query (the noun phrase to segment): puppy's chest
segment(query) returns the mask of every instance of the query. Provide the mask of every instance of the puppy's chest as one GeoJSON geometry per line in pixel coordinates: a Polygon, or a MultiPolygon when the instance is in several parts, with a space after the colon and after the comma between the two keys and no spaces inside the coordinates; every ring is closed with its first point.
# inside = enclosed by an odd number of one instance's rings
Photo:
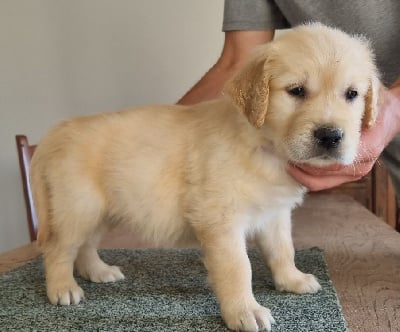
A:
{"type": "Polygon", "coordinates": [[[278,171],[272,172],[266,172],[264,176],[252,177],[251,175],[242,179],[240,185],[248,201],[249,206],[261,209],[288,208],[290,209],[301,203],[306,189],[291,178],[286,172],[283,166],[278,171]]]}
{"type": "Polygon", "coordinates": [[[305,192],[304,188],[296,184],[272,184],[267,182],[259,185],[256,191],[259,194],[256,196],[252,195],[252,199],[249,203],[252,208],[268,211],[284,209],[291,209],[298,205],[302,203],[303,197],[305,192]]]}
{"type": "Polygon", "coordinates": [[[305,191],[305,190],[298,186],[297,187],[269,185],[261,191],[257,197],[253,197],[253,199],[249,200],[242,210],[239,216],[239,220],[249,234],[256,232],[260,229],[263,229],[272,222],[279,220],[283,217],[290,218],[291,212],[294,208],[302,203],[305,191]]]}
{"type": "Polygon", "coordinates": [[[262,208],[286,207],[291,208],[300,203],[306,190],[289,175],[286,170],[286,160],[284,160],[275,153],[274,150],[268,151],[264,151],[254,156],[251,164],[256,167],[242,170],[246,176],[241,184],[251,199],[254,206],[258,206],[262,208]]]}

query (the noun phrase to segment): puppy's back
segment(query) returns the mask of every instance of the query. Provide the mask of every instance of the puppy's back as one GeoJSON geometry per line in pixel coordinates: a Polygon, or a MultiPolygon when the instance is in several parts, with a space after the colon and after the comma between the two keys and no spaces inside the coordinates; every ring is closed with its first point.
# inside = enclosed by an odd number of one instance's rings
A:
{"type": "Polygon", "coordinates": [[[197,155],[189,152],[194,149],[201,149],[202,141],[221,137],[221,125],[229,122],[220,101],[191,108],[179,106],[155,106],[77,118],[65,121],[51,129],[39,144],[31,162],[31,178],[34,200],[38,215],[39,223],[38,241],[42,246],[56,234],[60,234],[60,229],[54,232],[54,228],[62,224],[68,224],[78,213],[80,219],[87,218],[87,228],[93,227],[93,223],[100,223],[105,216],[118,221],[132,219],[140,232],[145,232],[144,237],[157,242],[156,236],[163,230],[165,237],[178,237],[173,227],[168,228],[168,224],[177,226],[176,229],[182,229],[182,196],[187,185],[187,173],[198,167],[195,160],[187,160],[188,156],[197,155]],[[56,216],[65,220],[54,220],[56,216]],[[149,217],[155,222],[150,224],[149,217]]]}

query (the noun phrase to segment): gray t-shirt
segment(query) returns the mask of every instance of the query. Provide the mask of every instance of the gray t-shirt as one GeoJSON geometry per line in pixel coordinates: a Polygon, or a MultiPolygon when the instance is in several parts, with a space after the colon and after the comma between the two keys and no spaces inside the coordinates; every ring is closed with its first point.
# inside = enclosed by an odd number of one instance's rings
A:
{"type": "Polygon", "coordinates": [[[400,77],[400,0],[394,0],[287,0],[225,0],[223,31],[242,30],[263,30],[288,28],[303,23],[317,21],[327,25],[337,27],[351,34],[362,34],[370,40],[375,51],[377,64],[382,76],[384,84],[389,85],[400,77]]]}
{"type": "MultiPolygon", "coordinates": [[[[388,86],[400,77],[400,0],[261,0],[225,0],[223,31],[246,30],[260,30],[283,29],[304,23],[317,21],[332,27],[336,27],[351,34],[362,34],[369,39],[376,55],[376,61],[384,84],[388,86]]],[[[385,150],[382,156],[391,174],[396,189],[398,200],[400,197],[400,135],[398,135],[385,150]]]]}

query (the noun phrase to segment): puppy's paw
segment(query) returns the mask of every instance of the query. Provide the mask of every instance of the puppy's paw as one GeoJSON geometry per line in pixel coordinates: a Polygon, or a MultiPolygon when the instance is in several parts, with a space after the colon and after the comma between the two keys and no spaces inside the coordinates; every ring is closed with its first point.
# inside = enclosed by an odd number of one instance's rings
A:
{"type": "Polygon", "coordinates": [[[286,291],[295,293],[299,294],[310,293],[315,293],[319,291],[321,287],[314,275],[310,274],[306,274],[298,270],[293,273],[293,272],[282,277],[276,279],[275,282],[276,288],[280,291],[286,291]]]}
{"type": "Polygon", "coordinates": [[[84,299],[84,293],[83,291],[74,280],[68,283],[69,282],[60,283],[60,282],[48,284],[47,287],[47,294],[49,299],[52,304],[57,305],[57,304],[64,305],[77,304],[84,299]]]}
{"type": "Polygon", "coordinates": [[[275,323],[275,321],[272,316],[270,310],[260,305],[256,302],[252,303],[254,304],[240,306],[236,308],[222,308],[223,318],[228,328],[234,331],[247,331],[251,332],[266,331],[271,331],[271,325],[275,323]]]}
{"type": "Polygon", "coordinates": [[[125,279],[125,277],[118,266],[110,266],[106,264],[102,263],[101,264],[93,265],[89,268],[83,269],[79,269],[79,274],[85,279],[89,280],[93,282],[100,283],[114,282],[120,280],[125,279]]]}

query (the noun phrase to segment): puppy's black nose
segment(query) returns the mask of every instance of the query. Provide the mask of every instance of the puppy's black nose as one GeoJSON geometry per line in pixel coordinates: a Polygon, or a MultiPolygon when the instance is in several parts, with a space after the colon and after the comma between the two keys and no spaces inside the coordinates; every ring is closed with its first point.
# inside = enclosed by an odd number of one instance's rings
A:
{"type": "Polygon", "coordinates": [[[344,135],[342,130],[338,128],[332,127],[320,127],[314,131],[314,137],[316,138],[317,142],[318,145],[328,150],[337,148],[340,144],[344,135]]]}

